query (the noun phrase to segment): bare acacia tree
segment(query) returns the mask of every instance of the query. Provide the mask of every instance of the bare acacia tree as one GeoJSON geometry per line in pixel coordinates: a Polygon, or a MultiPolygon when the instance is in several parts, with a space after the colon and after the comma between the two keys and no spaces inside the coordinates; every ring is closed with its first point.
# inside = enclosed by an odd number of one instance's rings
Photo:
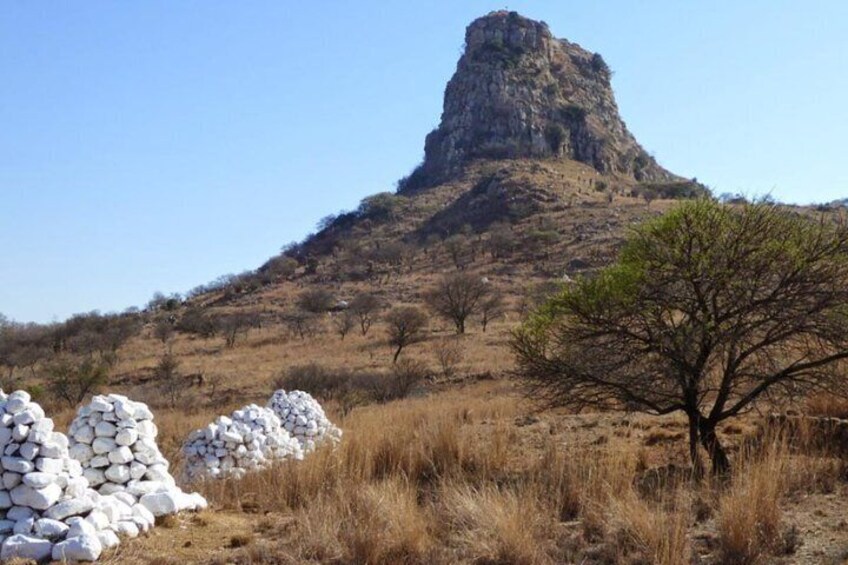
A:
{"type": "Polygon", "coordinates": [[[348,310],[345,310],[333,316],[332,321],[333,326],[336,332],[340,336],[341,340],[344,340],[346,336],[356,325],[356,321],[353,313],[348,310]]]}
{"type": "Polygon", "coordinates": [[[160,360],[156,368],[155,373],[156,377],[159,382],[161,392],[167,397],[172,408],[176,407],[189,385],[189,381],[179,372],[179,362],[175,356],[170,353],[166,353],[160,360]]]}
{"type": "Polygon", "coordinates": [[[426,314],[417,307],[408,306],[394,307],[387,313],[385,319],[387,325],[388,343],[395,348],[393,363],[396,363],[401,351],[407,346],[423,340],[424,336],[423,332],[428,321],[426,314]]]}
{"type": "Polygon", "coordinates": [[[67,358],[57,358],[46,367],[47,381],[47,388],[55,396],[63,400],[71,407],[76,406],[91,393],[106,383],[108,376],[108,367],[105,363],[96,361],[90,357],[77,362],[67,358]]]}
{"type": "Polygon", "coordinates": [[[157,321],[153,329],[153,334],[162,344],[167,346],[174,336],[175,330],[174,325],[166,316],[157,321]]]}
{"type": "Polygon", "coordinates": [[[445,239],[444,246],[451,258],[455,267],[458,269],[464,268],[465,264],[464,258],[468,247],[468,240],[466,236],[460,234],[456,234],[445,239]]]}
{"type": "Polygon", "coordinates": [[[353,298],[349,305],[349,311],[353,313],[358,319],[362,336],[366,336],[381,306],[381,302],[375,295],[368,293],[361,293],[353,298]]]}
{"type": "Polygon", "coordinates": [[[318,326],[318,316],[314,314],[300,310],[295,310],[284,313],[281,318],[291,334],[296,335],[303,341],[307,336],[312,336],[317,332],[318,326]]]}
{"type": "Polygon", "coordinates": [[[848,355],[848,227],[841,219],[816,221],[779,207],[761,203],[735,208],[708,201],[689,202],[633,231],[617,262],[591,280],[580,280],[543,306],[514,334],[512,346],[517,358],[517,372],[530,386],[530,390],[556,405],[579,408],[627,405],[631,409],[657,414],[684,413],[688,417],[690,454],[695,469],[699,471],[698,443],[709,453],[714,473],[727,473],[731,465],[716,433],[718,423],[751,410],[758,399],[791,400],[808,391],[844,392],[842,362],[848,355]]]}
{"type": "Polygon", "coordinates": [[[250,329],[258,326],[260,322],[259,315],[255,313],[237,312],[220,316],[217,320],[217,327],[224,336],[226,347],[230,348],[234,347],[239,335],[248,333],[250,329]]]}
{"type": "Polygon", "coordinates": [[[486,331],[489,322],[504,315],[506,311],[506,303],[505,305],[503,294],[498,291],[493,291],[480,303],[480,321],[483,333],[486,331]]]}
{"type": "Polygon", "coordinates": [[[481,277],[465,273],[454,273],[446,276],[425,294],[425,300],[430,308],[438,315],[455,324],[457,334],[465,334],[466,319],[479,311],[481,305],[490,292],[490,286],[481,277]]]}

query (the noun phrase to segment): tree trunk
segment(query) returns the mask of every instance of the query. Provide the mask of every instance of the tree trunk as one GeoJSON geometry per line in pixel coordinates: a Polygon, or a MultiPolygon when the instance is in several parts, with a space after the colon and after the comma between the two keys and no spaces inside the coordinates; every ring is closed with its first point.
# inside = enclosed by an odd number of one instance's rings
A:
{"type": "Polygon", "coordinates": [[[729,474],[730,470],[730,463],[726,453],[715,432],[715,423],[705,423],[702,421],[699,426],[700,439],[702,444],[707,451],[710,457],[712,465],[712,474],[718,476],[725,476],[729,474]]]}
{"type": "Polygon", "coordinates": [[[404,346],[399,346],[395,352],[393,358],[393,364],[395,364],[396,363],[399,356],[403,347],[404,346]]]}
{"type": "Polygon", "coordinates": [[[700,413],[689,414],[689,450],[692,467],[693,477],[698,480],[702,479],[704,472],[703,465],[698,452],[700,413]]]}

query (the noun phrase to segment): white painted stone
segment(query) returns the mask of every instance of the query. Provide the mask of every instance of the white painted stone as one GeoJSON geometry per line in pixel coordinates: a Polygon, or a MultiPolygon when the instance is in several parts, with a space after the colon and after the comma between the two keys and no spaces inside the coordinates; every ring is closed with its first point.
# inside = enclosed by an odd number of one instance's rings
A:
{"type": "Polygon", "coordinates": [[[49,518],[42,518],[35,521],[34,528],[35,534],[39,537],[53,541],[64,538],[69,529],[68,525],[61,521],[49,518]]]}
{"type": "Polygon", "coordinates": [[[105,470],[111,463],[108,454],[104,454],[100,455],[97,455],[91,458],[88,462],[88,466],[95,468],[101,468],[105,470]]]}
{"type": "Polygon", "coordinates": [[[31,472],[36,468],[33,462],[18,457],[4,456],[0,459],[0,464],[5,470],[21,474],[31,472]]]}
{"type": "Polygon", "coordinates": [[[92,487],[96,487],[97,485],[101,485],[106,482],[106,476],[101,469],[94,469],[90,467],[87,469],[83,469],[82,476],[86,478],[92,487]]]}
{"type": "Polygon", "coordinates": [[[95,437],[108,437],[112,438],[116,435],[117,431],[117,427],[113,423],[105,421],[100,421],[95,427],[95,437]]]}
{"type": "Polygon", "coordinates": [[[126,446],[121,446],[114,450],[109,453],[108,458],[111,463],[118,464],[125,464],[129,463],[134,460],[134,455],[130,448],[126,446]]]}
{"type": "Polygon", "coordinates": [[[0,560],[4,561],[8,561],[14,558],[29,559],[38,562],[52,558],[53,545],[50,541],[31,536],[20,534],[9,537],[4,541],[0,550],[0,560]]]}
{"type": "MultiPolygon", "coordinates": [[[[0,491],[0,509],[4,508],[3,503],[3,492],[10,490],[22,482],[22,474],[20,473],[9,471],[5,471],[2,475],[2,482],[4,491],[0,491]]],[[[8,499],[8,492],[4,494],[8,499]]]]}
{"type": "Polygon", "coordinates": [[[97,560],[102,552],[103,546],[96,532],[89,535],[82,535],[74,537],[69,537],[65,540],[54,545],[52,549],[52,559],[58,561],[93,561],[97,560]]]}
{"type": "Polygon", "coordinates": [[[92,448],[95,454],[106,454],[115,449],[116,449],[117,445],[113,438],[101,437],[96,437],[92,443],[92,448]]]}
{"type": "Polygon", "coordinates": [[[6,401],[5,410],[8,414],[14,415],[26,409],[31,400],[31,396],[25,391],[20,390],[10,393],[6,401]]]}
{"type": "Polygon", "coordinates": [[[99,395],[93,397],[91,402],[89,405],[90,409],[93,411],[105,413],[114,411],[114,406],[105,396],[99,395]]]}
{"type": "Polygon", "coordinates": [[[64,460],[57,458],[40,457],[35,461],[35,465],[38,470],[48,473],[60,474],[64,469],[64,460]]]}
{"type": "Polygon", "coordinates": [[[36,510],[47,510],[58,501],[62,494],[62,489],[54,483],[40,489],[35,489],[24,484],[19,485],[11,490],[10,494],[14,505],[27,506],[36,510]]]}
{"type": "Polygon", "coordinates": [[[41,489],[57,482],[57,475],[52,473],[48,473],[36,471],[23,475],[22,479],[24,484],[35,489],[41,489]]]}
{"type": "Polygon", "coordinates": [[[7,510],[6,514],[6,518],[10,520],[17,521],[35,516],[35,511],[29,507],[21,506],[13,506],[7,510]]]}
{"type": "Polygon", "coordinates": [[[116,443],[121,446],[130,446],[134,444],[137,440],[139,436],[138,431],[134,428],[125,427],[119,430],[115,438],[116,443]]]}
{"type": "Polygon", "coordinates": [[[56,520],[64,520],[72,516],[77,516],[85,513],[93,509],[96,504],[88,498],[81,497],[79,498],[72,498],[55,504],[44,512],[44,516],[56,520]]]}
{"type": "Polygon", "coordinates": [[[128,520],[122,520],[118,522],[114,527],[115,531],[119,534],[131,538],[136,538],[139,534],[139,529],[136,523],[130,519],[128,520]]]}
{"type": "Polygon", "coordinates": [[[28,535],[32,533],[34,527],[35,521],[35,517],[31,516],[31,517],[21,519],[16,521],[13,531],[16,534],[24,534],[28,535]]]}
{"type": "Polygon", "coordinates": [[[117,483],[124,483],[129,481],[129,466],[127,465],[114,464],[105,470],[105,477],[110,481],[117,483]]]}
{"type": "Polygon", "coordinates": [[[155,516],[162,516],[168,514],[176,513],[179,509],[177,497],[173,492],[156,492],[154,493],[146,494],[141,497],[139,503],[145,507],[155,516]]]}
{"type": "Polygon", "coordinates": [[[111,530],[101,530],[97,534],[103,548],[106,549],[110,549],[119,545],[120,540],[115,532],[111,530]]]}
{"type": "Polygon", "coordinates": [[[80,443],[89,444],[93,442],[95,436],[93,428],[87,426],[83,426],[72,436],[75,441],[80,443]]]}

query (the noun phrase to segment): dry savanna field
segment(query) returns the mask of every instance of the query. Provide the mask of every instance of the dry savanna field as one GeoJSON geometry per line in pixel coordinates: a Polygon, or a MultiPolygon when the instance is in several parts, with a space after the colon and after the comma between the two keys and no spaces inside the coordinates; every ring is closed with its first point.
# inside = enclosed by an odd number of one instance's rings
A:
{"type": "MultiPolygon", "coordinates": [[[[692,482],[688,469],[685,420],[674,417],[655,417],[617,412],[576,414],[544,409],[523,394],[519,384],[503,375],[512,362],[507,343],[513,322],[508,319],[495,321],[484,334],[475,324],[464,337],[454,338],[450,329],[434,321],[426,341],[410,346],[407,355],[429,365],[437,374],[416,386],[407,399],[350,405],[331,399],[324,405],[345,434],[339,447],[323,449],[300,462],[284,463],[240,480],[210,481],[199,487],[212,504],[211,510],[169,518],[145,537],[121,545],[104,562],[125,563],[453,563],[842,563],[848,555],[844,464],[840,453],[803,448],[810,442],[778,433],[760,434],[763,417],[753,414],[720,430],[732,449],[735,473],[731,482],[692,482]],[[438,351],[442,340],[459,340],[461,353],[449,377],[439,373],[438,351]]],[[[379,369],[391,364],[391,352],[377,324],[365,338],[353,331],[343,340],[326,328],[326,332],[301,340],[279,325],[253,330],[233,347],[226,347],[221,338],[203,339],[178,335],[169,346],[182,361],[183,372],[207,375],[204,383],[182,391],[175,409],[150,386],[109,386],[155,405],[160,447],[178,469],[180,444],[190,431],[247,402],[264,402],[285,370],[311,358],[332,371],[379,369]],[[213,375],[231,375],[220,382],[213,375]]],[[[137,373],[155,366],[165,345],[144,333],[121,352],[117,373],[137,373]]],[[[846,407],[817,398],[805,405],[814,414],[840,414],[846,407]]],[[[73,413],[67,410],[58,419],[64,423],[73,413]]]]}
{"type": "MultiPolygon", "coordinates": [[[[796,396],[789,404],[755,403],[751,411],[717,428],[732,463],[731,477],[693,477],[687,443],[687,422],[680,413],[655,417],[617,407],[578,411],[547,407],[514,374],[513,331],[550,295],[573,277],[592,274],[612,260],[630,226],[674,208],[673,200],[646,199],[576,163],[484,163],[461,182],[408,198],[390,199],[394,216],[346,228],[337,218],[309,243],[322,259],[285,274],[271,270],[229,279],[225,287],[207,288],[172,306],[161,300],[152,308],[124,315],[140,324],[113,352],[83,330],[61,342],[74,359],[108,359],[108,375],[95,388],[149,403],[155,414],[159,446],[179,478],[183,460],[180,447],[190,432],[248,403],[264,404],[276,388],[303,389],[315,395],[344,434],[340,444],[247,476],[192,485],[210,500],[210,510],[167,517],[149,533],[103,554],[105,563],[434,563],[525,564],[848,563],[848,504],[845,499],[848,440],[840,424],[823,432],[817,420],[794,419],[784,428],[768,417],[776,411],[820,417],[848,417],[848,404],[826,395],[796,396]],[[429,225],[456,222],[450,215],[432,216],[492,175],[515,196],[538,200],[534,213],[505,225],[464,229],[462,239],[425,236],[429,225]],[[479,312],[469,317],[464,335],[426,305],[425,295],[446,276],[457,272],[485,282],[503,298],[484,331],[479,312]],[[365,336],[356,321],[342,333],[342,310],[303,316],[303,295],[317,290],[348,303],[366,292],[381,303],[365,336]],[[390,311],[412,306],[427,314],[421,332],[392,363],[397,348],[389,343],[390,311]],[[216,331],[184,330],[191,311],[224,321],[216,331]],[[411,233],[420,233],[419,242],[392,247],[411,233]],[[227,326],[234,316],[248,313],[243,325],[227,326]]],[[[63,430],[74,416],[74,402],[57,401],[49,351],[46,358],[14,367],[3,387],[28,387],[63,430]]]]}

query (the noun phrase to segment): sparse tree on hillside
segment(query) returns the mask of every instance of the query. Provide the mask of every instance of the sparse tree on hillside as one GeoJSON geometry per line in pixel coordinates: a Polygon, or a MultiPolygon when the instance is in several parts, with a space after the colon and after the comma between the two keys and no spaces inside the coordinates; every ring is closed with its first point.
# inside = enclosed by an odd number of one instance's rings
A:
{"type": "Polygon", "coordinates": [[[154,312],[159,310],[163,308],[167,298],[161,291],[157,291],[148,302],[147,309],[154,312]]]}
{"type": "Polygon", "coordinates": [[[78,361],[72,361],[66,358],[61,358],[54,361],[46,367],[47,381],[47,388],[55,396],[65,401],[69,407],[74,407],[104,384],[105,384],[108,376],[108,366],[104,363],[88,358],[78,361]]]}
{"type": "Polygon", "coordinates": [[[162,342],[162,344],[167,346],[174,336],[174,324],[168,318],[161,318],[156,323],[153,330],[153,333],[156,339],[162,342]]]}
{"type": "Polygon", "coordinates": [[[395,352],[393,356],[393,363],[396,363],[401,351],[407,346],[423,340],[424,336],[423,332],[428,322],[426,314],[417,307],[407,306],[393,308],[387,313],[385,319],[387,324],[388,340],[389,344],[395,348],[395,352]]]}
{"type": "Polygon", "coordinates": [[[506,303],[505,305],[503,294],[498,291],[491,291],[483,300],[480,305],[480,319],[482,331],[486,332],[488,324],[493,320],[503,316],[506,311],[506,303]]]}
{"type": "Polygon", "coordinates": [[[289,278],[295,274],[299,264],[297,260],[291,257],[283,255],[271,259],[267,264],[266,267],[267,272],[273,277],[289,278]]]}
{"type": "Polygon", "coordinates": [[[332,319],[333,326],[343,341],[346,336],[356,325],[356,320],[353,313],[347,310],[335,314],[332,319]]]}
{"type": "Polygon", "coordinates": [[[442,376],[446,379],[450,379],[456,374],[456,370],[462,361],[464,356],[464,348],[461,340],[455,336],[454,337],[441,339],[432,347],[442,376]]]}
{"type": "Polygon", "coordinates": [[[366,336],[381,306],[381,302],[375,295],[368,293],[361,293],[354,297],[349,306],[349,311],[353,313],[358,319],[362,336],[366,336]]]}
{"type": "Polygon", "coordinates": [[[477,275],[462,273],[454,273],[446,276],[425,294],[425,299],[429,307],[437,314],[453,323],[458,334],[465,334],[466,320],[479,311],[482,304],[491,291],[489,284],[477,275]]]}
{"type": "Polygon", "coordinates": [[[641,195],[645,202],[647,207],[650,207],[652,201],[656,198],[656,194],[654,191],[647,189],[641,191],[641,195]]]}
{"type": "Polygon", "coordinates": [[[187,309],[178,322],[175,327],[178,331],[196,335],[206,339],[214,337],[218,330],[215,320],[201,308],[197,307],[191,307],[187,309]]]}
{"type": "Polygon", "coordinates": [[[335,301],[333,295],[328,290],[321,288],[310,288],[300,293],[297,299],[297,306],[306,312],[315,314],[319,314],[329,311],[334,305],[335,301]]]}
{"type": "Polygon", "coordinates": [[[456,268],[461,269],[465,267],[465,257],[468,247],[468,241],[466,235],[456,234],[447,238],[444,242],[444,246],[456,268]]]}
{"type": "Polygon", "coordinates": [[[719,423],[751,410],[760,397],[793,399],[809,390],[845,392],[843,359],[848,358],[848,228],[845,222],[815,221],[776,206],[757,204],[735,208],[704,200],[685,204],[635,230],[615,263],[594,278],[577,281],[543,306],[515,333],[512,345],[517,358],[519,375],[530,385],[531,392],[555,405],[579,408],[617,405],[655,414],[683,413],[688,417],[690,455],[697,470],[699,442],[709,454],[715,474],[729,471],[729,460],[716,432],[719,423]]]}
{"type": "Polygon", "coordinates": [[[171,407],[175,408],[189,385],[189,381],[182,376],[179,371],[179,362],[175,356],[170,353],[165,353],[156,368],[155,374],[161,391],[168,399],[171,407]]]}
{"type": "Polygon", "coordinates": [[[235,313],[223,315],[217,318],[217,326],[225,338],[226,347],[234,347],[239,335],[248,333],[251,328],[257,326],[259,322],[259,314],[242,312],[235,313]]]}
{"type": "Polygon", "coordinates": [[[302,340],[317,333],[318,320],[316,315],[309,312],[305,312],[301,310],[295,310],[283,314],[282,320],[291,333],[298,336],[302,340]]]}
{"type": "Polygon", "coordinates": [[[487,247],[493,259],[500,259],[510,254],[515,246],[515,235],[507,224],[497,224],[492,226],[489,232],[489,238],[487,243],[487,247]]]}

